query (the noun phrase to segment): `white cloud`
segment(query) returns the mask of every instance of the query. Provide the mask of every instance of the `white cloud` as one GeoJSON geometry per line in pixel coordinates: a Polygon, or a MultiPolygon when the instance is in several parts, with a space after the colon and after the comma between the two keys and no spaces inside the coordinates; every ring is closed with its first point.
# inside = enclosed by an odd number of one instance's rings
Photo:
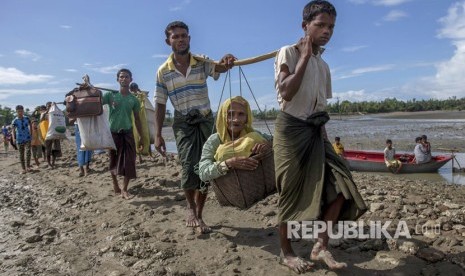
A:
{"type": "Polygon", "coordinates": [[[390,21],[388,22],[396,21],[400,20],[400,19],[408,16],[407,13],[404,12],[400,10],[392,10],[385,16],[383,18],[384,21],[390,21]]]}
{"type": "Polygon", "coordinates": [[[119,70],[128,64],[118,64],[109,66],[97,67],[92,67],[92,64],[85,64],[86,67],[90,67],[91,70],[104,74],[116,74],[118,70],[119,70]]]}
{"type": "Polygon", "coordinates": [[[68,91],[70,89],[68,88],[42,88],[40,89],[0,89],[0,100],[3,100],[12,97],[16,97],[16,98],[24,96],[39,95],[61,94],[65,95],[64,91],[68,91]]]}
{"type": "Polygon", "coordinates": [[[349,2],[356,4],[369,4],[387,6],[393,6],[400,5],[404,3],[412,1],[413,0],[349,0],[349,2]]]}
{"type": "Polygon", "coordinates": [[[170,7],[169,10],[169,11],[174,12],[184,9],[185,7],[191,3],[191,0],[184,0],[175,6],[170,7]]]}
{"type": "Polygon", "coordinates": [[[41,57],[41,56],[37,54],[27,50],[16,50],[15,53],[21,57],[24,58],[29,58],[33,61],[38,61],[41,57]]]}
{"type": "Polygon", "coordinates": [[[65,25],[60,25],[60,28],[67,29],[71,29],[72,27],[73,26],[65,25]]]}
{"type": "Polygon", "coordinates": [[[75,69],[65,69],[66,72],[77,72],[77,70],[75,69]]]}
{"type": "Polygon", "coordinates": [[[448,15],[438,20],[444,27],[438,31],[438,37],[442,38],[457,39],[462,40],[460,39],[465,39],[465,2],[457,3],[451,6],[448,11],[448,15]]]}
{"type": "Polygon", "coordinates": [[[54,78],[53,76],[49,75],[38,74],[38,75],[31,74],[27,74],[15,68],[8,68],[0,67],[0,84],[5,85],[15,84],[20,84],[37,83],[46,82],[54,78]]]}
{"type": "Polygon", "coordinates": [[[438,33],[438,38],[447,38],[452,40],[452,43],[456,48],[452,56],[449,60],[440,63],[436,66],[437,70],[434,77],[424,79],[419,81],[421,87],[426,89],[431,97],[440,98],[447,98],[452,96],[465,97],[465,89],[462,81],[465,79],[465,0],[460,3],[456,3],[451,6],[448,11],[448,14],[439,20],[442,26],[438,33]]]}
{"type": "Polygon", "coordinates": [[[336,76],[332,79],[336,80],[341,79],[345,79],[349,78],[356,77],[369,73],[391,70],[394,68],[394,64],[388,64],[384,65],[358,68],[353,70],[348,73],[343,74],[339,76],[336,76]]]}
{"type": "Polygon", "coordinates": [[[368,47],[369,46],[364,45],[360,45],[358,46],[351,46],[342,48],[341,51],[346,52],[355,52],[368,47]]]}
{"type": "Polygon", "coordinates": [[[404,3],[412,1],[413,0],[373,0],[375,1],[371,1],[376,5],[391,6],[393,6],[400,5],[404,3]]]}
{"type": "Polygon", "coordinates": [[[156,54],[152,55],[152,58],[158,58],[162,59],[161,58],[165,59],[168,58],[169,55],[165,54],[156,54]]]}

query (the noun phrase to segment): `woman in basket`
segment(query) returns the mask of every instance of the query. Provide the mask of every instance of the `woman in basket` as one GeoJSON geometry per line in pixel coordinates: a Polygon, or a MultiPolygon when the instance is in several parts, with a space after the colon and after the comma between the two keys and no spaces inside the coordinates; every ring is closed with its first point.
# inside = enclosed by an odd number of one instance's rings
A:
{"type": "Polygon", "coordinates": [[[217,133],[212,134],[203,146],[202,156],[199,165],[199,175],[201,180],[206,182],[224,175],[231,169],[254,170],[258,167],[260,162],[250,156],[271,150],[271,136],[258,132],[252,128],[252,113],[248,102],[242,96],[236,96],[225,101],[221,106],[217,115],[216,124],[217,133]]]}

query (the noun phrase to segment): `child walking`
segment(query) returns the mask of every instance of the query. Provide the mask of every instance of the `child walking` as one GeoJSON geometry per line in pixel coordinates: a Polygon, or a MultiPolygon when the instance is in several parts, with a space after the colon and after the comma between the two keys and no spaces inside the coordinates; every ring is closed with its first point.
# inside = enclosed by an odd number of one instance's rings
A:
{"type": "Polygon", "coordinates": [[[16,108],[17,117],[13,120],[12,124],[13,136],[13,141],[17,146],[19,150],[19,155],[22,168],[21,174],[25,174],[27,172],[31,169],[30,163],[31,159],[31,138],[32,126],[28,117],[24,116],[24,109],[22,105],[18,105],[16,108]]]}

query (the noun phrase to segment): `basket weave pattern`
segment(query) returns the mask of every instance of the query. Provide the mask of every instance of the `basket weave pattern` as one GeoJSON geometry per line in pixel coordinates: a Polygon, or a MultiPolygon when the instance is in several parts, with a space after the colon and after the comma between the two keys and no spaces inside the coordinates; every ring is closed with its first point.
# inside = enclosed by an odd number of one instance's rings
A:
{"type": "Polygon", "coordinates": [[[252,171],[231,169],[227,174],[212,181],[211,182],[213,190],[220,205],[225,206],[234,206],[243,209],[247,209],[257,202],[276,192],[275,176],[274,165],[273,152],[271,149],[270,151],[253,156],[252,158],[257,159],[259,162],[257,169],[252,171]]]}

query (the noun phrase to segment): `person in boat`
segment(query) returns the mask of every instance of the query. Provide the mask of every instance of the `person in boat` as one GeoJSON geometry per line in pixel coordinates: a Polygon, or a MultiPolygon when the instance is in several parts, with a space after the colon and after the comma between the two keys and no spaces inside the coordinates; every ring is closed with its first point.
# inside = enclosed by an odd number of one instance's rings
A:
{"type": "Polygon", "coordinates": [[[248,102],[242,96],[236,96],[225,101],[221,106],[217,115],[216,124],[217,133],[212,134],[205,143],[203,147],[202,154],[199,164],[199,176],[202,181],[206,182],[224,175],[231,169],[251,170],[255,170],[260,162],[250,156],[265,152],[270,150],[272,137],[257,131],[252,128],[252,113],[248,102]]]}
{"type": "Polygon", "coordinates": [[[386,166],[390,169],[396,170],[395,171],[395,173],[398,173],[402,167],[402,163],[401,161],[396,159],[395,156],[396,152],[394,146],[393,148],[393,143],[391,139],[387,139],[386,142],[386,147],[384,150],[384,159],[386,166]]]}
{"type": "MultiPolygon", "coordinates": [[[[323,46],[328,43],[333,33],[336,17],[336,11],[333,5],[327,1],[315,0],[304,6],[302,28],[305,34],[296,45],[281,47],[275,59],[275,83],[280,111],[275,122],[275,131],[273,141],[276,183],[279,196],[278,207],[278,217],[281,253],[280,263],[288,267],[297,273],[304,273],[312,268],[313,264],[297,256],[291,247],[291,237],[288,228],[290,222],[307,222],[319,220],[335,223],[340,220],[355,220],[363,214],[367,208],[342,158],[336,154],[326,134],[325,123],[330,119],[326,110],[327,98],[332,98],[330,71],[328,66],[322,58],[323,46]]],[[[319,234],[310,255],[311,260],[325,262],[332,270],[346,267],[346,263],[336,262],[328,249],[328,230],[319,234]]]]}
{"type": "Polygon", "coordinates": [[[419,142],[415,147],[414,151],[415,159],[414,159],[416,164],[422,164],[430,162],[432,157],[431,154],[431,146],[429,142],[427,141],[427,137],[426,135],[422,135],[419,142]]]}
{"type": "Polygon", "coordinates": [[[165,29],[166,43],[172,48],[172,52],[166,61],[158,68],[154,101],[155,105],[155,148],[162,156],[166,156],[166,146],[162,134],[163,123],[166,113],[166,103],[169,98],[175,110],[173,125],[179,159],[182,166],[181,187],[185,194],[187,203],[186,222],[186,227],[199,227],[201,233],[211,232],[211,228],[206,225],[202,218],[203,209],[207,196],[206,190],[201,188],[202,182],[195,172],[195,167],[200,160],[203,145],[211,134],[214,122],[208,95],[207,79],[210,75],[216,81],[221,74],[233,67],[235,58],[232,54],[226,54],[218,64],[196,60],[190,51],[190,41],[189,28],[184,22],[175,21],[168,24],[165,29]]]}
{"type": "Polygon", "coordinates": [[[340,137],[335,137],[335,140],[333,144],[332,145],[336,153],[337,154],[341,156],[345,155],[344,154],[344,147],[342,143],[340,141],[340,137]]]}

